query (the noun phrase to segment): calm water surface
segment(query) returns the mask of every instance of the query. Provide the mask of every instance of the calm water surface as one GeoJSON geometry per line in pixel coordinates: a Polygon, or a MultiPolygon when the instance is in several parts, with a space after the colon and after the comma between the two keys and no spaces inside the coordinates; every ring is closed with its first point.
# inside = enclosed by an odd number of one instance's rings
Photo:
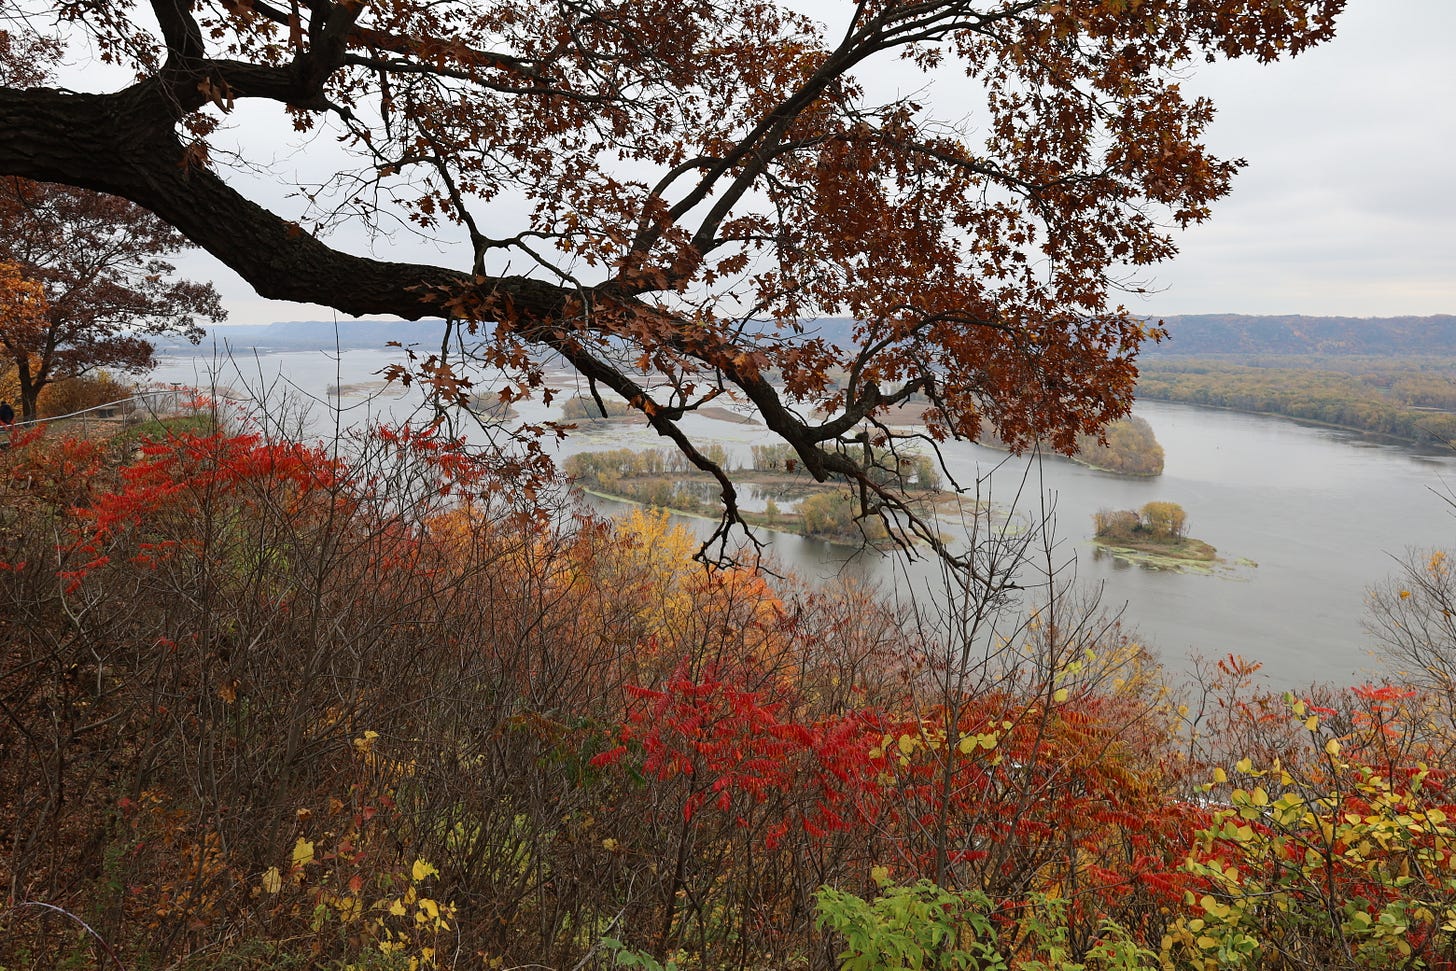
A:
{"type": "MultiPolygon", "coordinates": [[[[1140,402],[1135,410],[1151,423],[1166,452],[1165,474],[1155,479],[1130,479],[1055,459],[1033,465],[978,446],[955,445],[946,450],[949,467],[963,481],[985,476],[993,501],[1009,502],[1026,476],[1018,508],[1034,516],[1044,500],[1055,507],[1059,559],[1072,563],[1081,584],[1100,591],[1104,606],[1127,606],[1123,617],[1176,668],[1194,653],[1212,657],[1232,652],[1263,661],[1273,683],[1294,686],[1318,679],[1345,682],[1370,678],[1376,666],[1363,625],[1367,590],[1392,574],[1396,559],[1410,549],[1456,545],[1456,521],[1442,498],[1456,481],[1456,459],[1279,419],[1155,402],[1140,402]],[[1093,555],[1091,515],[1099,508],[1135,508],[1151,500],[1177,501],[1188,513],[1190,534],[1215,545],[1222,557],[1256,562],[1213,576],[1156,571],[1093,555]]],[[[315,399],[313,427],[324,434],[333,426],[326,386],[368,383],[396,356],[385,351],[351,351],[338,356],[316,352],[277,353],[217,365],[195,357],[164,361],[153,379],[205,385],[215,381],[242,390],[315,399]]],[[[897,568],[883,558],[862,556],[847,565],[842,547],[771,533],[773,551],[794,569],[814,577],[850,569],[901,587],[933,585],[928,567],[897,568]]],[[[641,426],[615,424],[571,435],[561,452],[664,445],[641,426]]],[[[693,417],[686,424],[701,440],[720,441],[746,458],[749,444],[763,441],[763,429],[693,417]]],[[[370,415],[403,417],[413,409],[412,396],[395,391],[369,399],[346,395],[345,425],[370,415]]],[[[547,418],[549,411],[534,403],[522,406],[523,418],[547,418]]]]}

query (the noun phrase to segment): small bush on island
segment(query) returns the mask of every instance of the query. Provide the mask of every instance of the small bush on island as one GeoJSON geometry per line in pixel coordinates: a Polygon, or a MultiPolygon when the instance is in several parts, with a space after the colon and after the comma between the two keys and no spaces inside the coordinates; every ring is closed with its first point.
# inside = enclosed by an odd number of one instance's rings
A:
{"type": "Polygon", "coordinates": [[[939,490],[941,483],[940,471],[934,458],[914,452],[892,452],[887,449],[875,449],[871,469],[871,479],[881,485],[893,486],[908,491],[930,491],[939,490]]]}

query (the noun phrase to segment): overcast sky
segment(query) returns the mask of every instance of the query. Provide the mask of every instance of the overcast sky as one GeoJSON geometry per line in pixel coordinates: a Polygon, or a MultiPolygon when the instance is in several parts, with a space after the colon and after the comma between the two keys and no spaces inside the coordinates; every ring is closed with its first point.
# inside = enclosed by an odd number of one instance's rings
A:
{"type": "MultiPolygon", "coordinates": [[[[1233,194],[1215,208],[1213,220],[1182,235],[1180,257],[1153,270],[1156,295],[1128,299],[1130,309],[1151,315],[1221,313],[1380,316],[1456,313],[1456,37],[1456,0],[1351,0],[1335,40],[1296,59],[1263,67],[1251,62],[1197,66],[1184,88],[1214,98],[1220,112],[1207,140],[1218,155],[1248,159],[1249,167],[1236,179],[1233,194]]],[[[303,319],[334,319],[332,310],[260,300],[230,271],[200,253],[184,259],[189,275],[214,278],[236,324],[303,319]]],[[[378,255],[410,259],[430,259],[413,244],[378,255]]]]}
{"type": "Polygon", "coordinates": [[[1160,314],[1219,312],[1367,316],[1456,313],[1456,21],[1454,0],[1350,0],[1336,39],[1295,59],[1267,66],[1241,62],[1201,67],[1187,87],[1213,97],[1221,110],[1208,139],[1215,151],[1250,161],[1210,221],[1181,237],[1181,256],[1155,274],[1165,291],[1142,302],[1146,312],[1160,314]]]}

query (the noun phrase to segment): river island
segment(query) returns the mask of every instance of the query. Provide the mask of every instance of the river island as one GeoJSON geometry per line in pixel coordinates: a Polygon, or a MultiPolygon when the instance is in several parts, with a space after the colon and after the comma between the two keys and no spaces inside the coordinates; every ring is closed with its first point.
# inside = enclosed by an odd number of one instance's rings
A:
{"type": "Polygon", "coordinates": [[[1186,536],[1187,515],[1177,503],[1156,501],[1147,503],[1139,510],[1100,510],[1094,514],[1095,535],[1093,541],[1099,548],[1116,557],[1154,569],[1167,569],[1185,572],[1213,572],[1214,565],[1221,562],[1214,547],[1206,542],[1186,536]]]}

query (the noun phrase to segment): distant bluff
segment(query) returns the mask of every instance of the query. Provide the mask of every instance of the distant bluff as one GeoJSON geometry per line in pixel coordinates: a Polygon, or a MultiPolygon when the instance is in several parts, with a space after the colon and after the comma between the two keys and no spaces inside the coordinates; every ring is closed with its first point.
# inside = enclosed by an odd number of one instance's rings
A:
{"type": "Polygon", "coordinates": [[[1170,339],[1159,344],[1145,346],[1145,355],[1265,354],[1406,356],[1413,355],[1456,356],[1456,315],[1386,317],[1370,318],[1310,316],[1265,316],[1218,314],[1163,317],[1170,339]]]}

